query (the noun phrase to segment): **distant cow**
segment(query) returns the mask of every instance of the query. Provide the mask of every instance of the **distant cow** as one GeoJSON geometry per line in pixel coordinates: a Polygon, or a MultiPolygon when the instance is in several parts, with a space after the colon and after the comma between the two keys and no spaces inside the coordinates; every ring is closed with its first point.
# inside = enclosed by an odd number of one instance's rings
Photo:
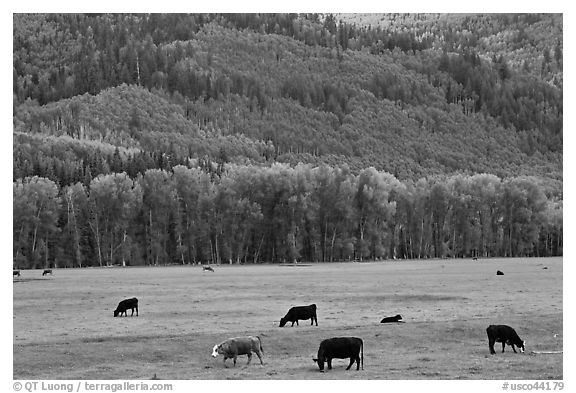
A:
{"type": "Polygon", "coordinates": [[[501,271],[499,270],[498,269],[496,274],[499,275],[503,275],[505,274],[501,271]]]}
{"type": "Polygon", "coordinates": [[[17,276],[19,277],[21,276],[20,271],[21,270],[13,270],[13,276],[17,276]]]}
{"type": "Polygon", "coordinates": [[[239,337],[231,338],[213,347],[213,351],[212,355],[215,359],[220,354],[224,355],[223,362],[226,367],[226,360],[229,358],[233,359],[234,365],[235,367],[238,354],[239,355],[248,355],[248,360],[247,365],[251,363],[252,352],[256,353],[262,365],[264,365],[262,357],[263,351],[261,340],[259,336],[249,336],[245,337],[239,337]]]}
{"type": "Polygon", "coordinates": [[[131,316],[133,316],[135,309],[138,317],[138,299],[136,298],[132,298],[130,299],[126,299],[122,301],[118,304],[117,308],[114,312],[114,317],[121,316],[123,315],[127,316],[127,310],[131,308],[132,312],[131,316]]]}
{"type": "Polygon", "coordinates": [[[328,339],[322,341],[318,350],[317,359],[312,359],[318,364],[320,371],[324,371],[324,362],[327,362],[328,370],[332,369],[332,358],[345,359],[350,358],[350,362],[346,370],[349,370],[355,361],[357,364],[357,371],[360,367],[360,360],[362,363],[362,370],[363,368],[363,343],[362,339],[355,337],[337,337],[328,339]]]}
{"type": "Polygon", "coordinates": [[[53,275],[52,269],[45,269],[42,274],[42,276],[44,276],[48,274],[53,275]]]}
{"type": "Polygon", "coordinates": [[[486,330],[488,336],[490,353],[495,355],[494,344],[496,342],[502,343],[502,352],[504,352],[505,344],[510,345],[516,354],[515,345],[519,348],[522,353],[525,351],[525,341],[521,340],[515,330],[509,326],[505,325],[490,325],[486,330]]]}
{"type": "Polygon", "coordinates": [[[398,314],[395,316],[389,317],[385,317],[379,322],[382,323],[388,323],[397,322],[401,322],[402,316],[398,314]]]}
{"type": "Polygon", "coordinates": [[[209,271],[214,272],[214,269],[210,266],[203,266],[203,271],[209,271]]]}
{"type": "Polygon", "coordinates": [[[473,257],[472,260],[476,261],[477,259],[478,261],[478,257],[473,257]]]}
{"type": "Polygon", "coordinates": [[[295,322],[298,327],[298,320],[304,320],[311,319],[311,327],[315,322],[318,327],[316,308],[316,304],[312,304],[307,306],[297,306],[290,308],[288,312],[284,317],[280,319],[280,327],[284,327],[287,322],[291,322],[293,327],[295,322]]]}

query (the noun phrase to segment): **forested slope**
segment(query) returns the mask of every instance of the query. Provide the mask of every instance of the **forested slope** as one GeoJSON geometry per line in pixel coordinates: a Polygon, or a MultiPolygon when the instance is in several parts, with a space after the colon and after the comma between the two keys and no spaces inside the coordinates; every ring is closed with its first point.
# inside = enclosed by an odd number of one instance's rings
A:
{"type": "MultiPolygon", "coordinates": [[[[15,197],[29,187],[40,187],[54,204],[28,200],[29,206],[15,207],[15,258],[18,264],[113,264],[130,257],[133,263],[156,263],[235,260],[336,260],[354,258],[490,255],[545,255],[561,253],[562,147],[562,15],[298,15],[294,14],[156,15],[43,15],[15,14],[14,19],[14,106],[13,169],[15,197]],[[194,204],[196,222],[188,218],[177,187],[165,196],[174,203],[159,215],[169,221],[157,227],[148,197],[160,192],[153,183],[173,184],[176,168],[200,171],[185,176],[207,176],[198,192],[204,204],[194,204]],[[99,219],[94,186],[121,182],[130,196],[123,220],[136,230],[99,219]],[[364,218],[362,174],[372,166],[382,176],[392,176],[376,202],[391,205],[372,226],[364,218]],[[352,187],[342,197],[352,211],[327,213],[314,196],[318,189],[315,171],[329,171],[329,182],[342,181],[352,187]],[[274,203],[255,196],[269,187],[255,177],[242,180],[253,186],[251,193],[226,191],[239,186],[236,167],[262,174],[263,178],[288,176],[286,189],[273,194],[274,203]],[[482,188],[474,186],[480,174],[489,174],[494,200],[509,211],[493,208],[483,216],[472,210],[482,188]],[[222,222],[236,208],[247,209],[243,239],[237,240],[222,222]],[[76,255],[63,255],[66,230],[74,240],[76,255]],[[221,222],[205,226],[207,233],[189,232],[200,219],[221,222]],[[405,202],[423,206],[420,213],[400,211],[405,202]],[[38,220],[46,206],[54,207],[41,226],[38,220]],[[292,214],[291,219],[277,214],[278,205],[292,214]],[[259,235],[264,228],[275,228],[278,235],[259,235]],[[299,214],[291,206],[295,200],[305,204],[299,214]],[[521,217],[508,218],[517,208],[521,217]],[[433,215],[440,202],[443,213],[433,215]],[[453,188],[462,182],[471,186],[453,188]]],[[[115,189],[101,186],[105,195],[115,189]]]]}

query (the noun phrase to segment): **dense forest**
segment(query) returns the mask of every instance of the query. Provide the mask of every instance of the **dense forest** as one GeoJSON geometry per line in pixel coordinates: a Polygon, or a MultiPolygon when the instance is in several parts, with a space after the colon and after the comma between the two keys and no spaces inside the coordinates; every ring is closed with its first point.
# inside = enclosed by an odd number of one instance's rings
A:
{"type": "Polygon", "coordinates": [[[13,19],[13,254],[15,267],[132,265],[182,263],[242,263],[491,256],[527,256],[562,255],[562,224],[563,90],[562,15],[552,14],[83,14],[14,14],[13,19]]]}

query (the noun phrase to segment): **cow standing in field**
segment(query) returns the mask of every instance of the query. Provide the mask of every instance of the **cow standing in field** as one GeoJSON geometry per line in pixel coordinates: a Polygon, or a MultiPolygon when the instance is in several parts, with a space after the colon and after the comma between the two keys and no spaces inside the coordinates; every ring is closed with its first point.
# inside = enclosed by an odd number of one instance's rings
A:
{"type": "Polygon", "coordinates": [[[246,337],[239,337],[231,338],[219,344],[214,346],[212,355],[215,359],[220,354],[224,355],[223,362],[226,367],[226,360],[229,358],[233,359],[234,366],[236,366],[237,355],[248,355],[248,361],[246,365],[247,366],[251,363],[252,352],[256,353],[262,365],[264,365],[262,357],[263,350],[260,337],[258,336],[248,336],[246,337]]]}
{"type": "Polygon", "coordinates": [[[290,308],[288,312],[285,316],[281,318],[279,326],[284,327],[287,322],[291,322],[293,327],[295,322],[298,327],[298,320],[304,320],[311,319],[311,326],[314,325],[314,321],[318,327],[317,321],[316,304],[312,304],[307,306],[297,306],[290,308]]]}
{"type": "Polygon", "coordinates": [[[402,316],[398,314],[395,316],[389,317],[385,317],[379,322],[382,323],[392,323],[396,322],[400,323],[404,321],[400,321],[402,318],[402,316]]]}
{"type": "Polygon", "coordinates": [[[521,340],[515,330],[509,326],[505,325],[490,325],[486,330],[488,336],[490,353],[495,355],[494,344],[496,342],[502,343],[502,354],[506,344],[510,345],[516,354],[515,345],[519,348],[522,354],[525,350],[525,341],[521,340]]]}
{"type": "Polygon", "coordinates": [[[502,271],[498,270],[497,269],[496,275],[504,275],[504,273],[502,271]]]}
{"type": "Polygon", "coordinates": [[[52,269],[45,269],[42,274],[42,276],[44,276],[48,274],[53,275],[53,273],[52,269]]]}
{"type": "Polygon", "coordinates": [[[123,313],[126,317],[127,315],[127,310],[131,308],[132,312],[131,316],[133,316],[134,312],[134,310],[136,310],[136,314],[138,317],[138,299],[136,298],[132,298],[130,299],[126,299],[122,301],[118,304],[117,308],[114,312],[114,317],[117,317],[118,315],[122,316],[123,313]]]}
{"type": "Polygon", "coordinates": [[[355,337],[337,337],[328,339],[322,341],[318,350],[317,359],[313,359],[318,365],[320,371],[324,372],[324,362],[327,362],[328,370],[332,369],[332,358],[345,359],[350,358],[350,362],[346,370],[349,370],[355,361],[357,364],[357,370],[360,370],[360,362],[362,362],[362,370],[363,368],[363,343],[362,339],[355,337]]]}
{"type": "Polygon", "coordinates": [[[17,276],[19,277],[21,276],[20,271],[21,270],[13,270],[13,276],[17,276]]]}
{"type": "Polygon", "coordinates": [[[203,266],[203,272],[206,271],[214,272],[214,269],[210,266],[203,266]]]}

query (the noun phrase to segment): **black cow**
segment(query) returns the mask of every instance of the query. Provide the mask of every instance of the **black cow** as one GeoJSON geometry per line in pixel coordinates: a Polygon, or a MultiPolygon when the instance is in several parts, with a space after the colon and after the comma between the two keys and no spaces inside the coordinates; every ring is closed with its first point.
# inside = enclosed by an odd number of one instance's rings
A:
{"type": "Polygon", "coordinates": [[[362,370],[363,368],[363,343],[362,339],[355,337],[338,337],[334,338],[326,339],[321,342],[318,352],[317,359],[313,359],[318,365],[320,371],[324,371],[324,362],[327,362],[328,370],[332,369],[332,358],[345,359],[350,358],[350,362],[346,370],[350,369],[355,361],[357,364],[357,371],[360,367],[360,362],[362,362],[362,370]]]}
{"type": "Polygon", "coordinates": [[[382,323],[386,323],[401,322],[402,316],[398,314],[395,316],[389,317],[385,317],[379,322],[382,323]]]}
{"type": "Polygon", "coordinates": [[[295,322],[298,326],[298,320],[304,320],[311,319],[311,327],[315,322],[318,327],[317,318],[316,307],[315,303],[307,306],[297,306],[290,308],[288,312],[284,317],[280,319],[280,327],[284,327],[287,322],[292,322],[292,327],[295,322]]]}
{"type": "Polygon", "coordinates": [[[45,269],[42,274],[42,276],[44,276],[48,274],[53,275],[52,269],[45,269]]]}
{"type": "Polygon", "coordinates": [[[504,275],[504,273],[502,272],[503,271],[497,270],[496,274],[499,275],[504,275]]]}
{"type": "Polygon", "coordinates": [[[13,276],[17,276],[19,277],[21,276],[20,271],[21,270],[13,270],[13,276]]]}
{"type": "Polygon", "coordinates": [[[138,317],[138,299],[136,298],[132,298],[130,299],[126,299],[122,301],[118,304],[117,308],[114,312],[114,317],[117,317],[118,315],[122,316],[123,313],[126,317],[127,315],[127,310],[131,308],[132,312],[131,316],[133,316],[135,309],[138,317]]]}
{"type": "Polygon", "coordinates": [[[525,341],[521,340],[515,330],[509,326],[505,325],[490,325],[486,330],[488,336],[490,353],[495,355],[494,344],[496,342],[502,343],[502,352],[504,352],[505,344],[510,345],[516,354],[515,345],[519,348],[522,353],[525,351],[525,341]]]}
{"type": "Polygon", "coordinates": [[[203,266],[203,271],[209,271],[214,272],[214,269],[210,266],[203,266]]]}

